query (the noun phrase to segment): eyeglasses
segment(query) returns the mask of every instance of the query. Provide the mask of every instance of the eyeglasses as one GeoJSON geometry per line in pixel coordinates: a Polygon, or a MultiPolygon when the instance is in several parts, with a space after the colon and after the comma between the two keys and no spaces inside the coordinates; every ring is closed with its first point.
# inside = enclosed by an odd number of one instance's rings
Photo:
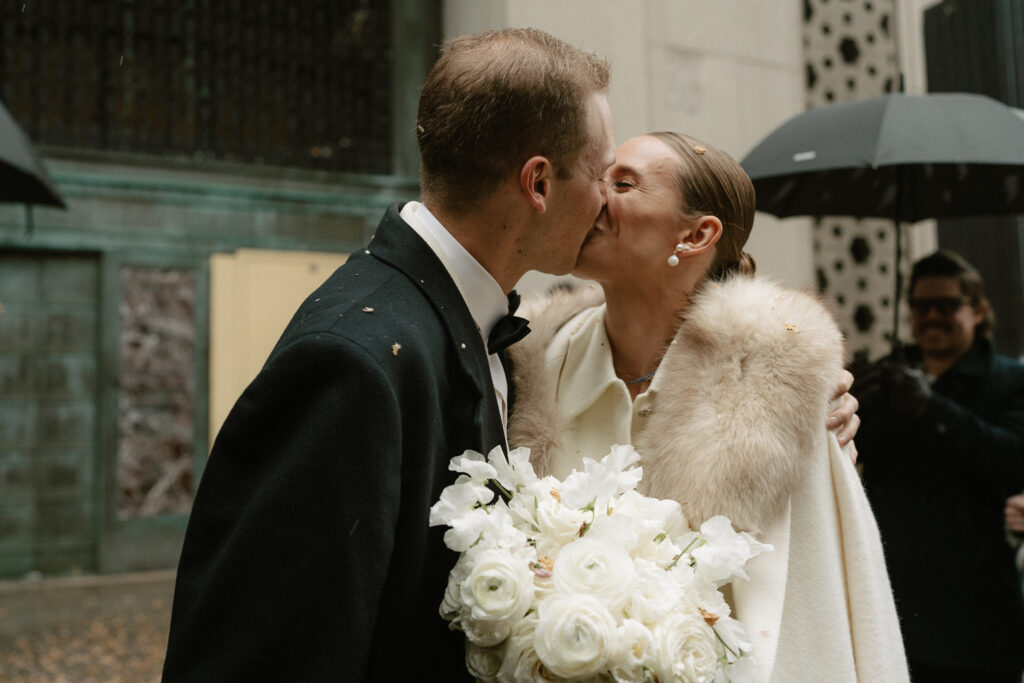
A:
{"type": "Polygon", "coordinates": [[[934,309],[940,316],[948,317],[956,313],[961,307],[969,302],[968,298],[960,297],[930,297],[928,298],[914,298],[909,300],[909,306],[912,313],[918,316],[923,316],[927,315],[929,311],[934,309]]]}

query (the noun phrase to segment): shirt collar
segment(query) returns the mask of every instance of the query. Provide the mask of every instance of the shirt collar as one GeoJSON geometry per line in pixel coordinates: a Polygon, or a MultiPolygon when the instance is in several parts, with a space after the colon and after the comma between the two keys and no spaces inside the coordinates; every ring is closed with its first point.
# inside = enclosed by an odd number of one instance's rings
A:
{"type": "Polygon", "coordinates": [[[410,222],[410,226],[432,246],[441,250],[441,259],[449,268],[450,272],[466,303],[469,310],[485,341],[496,322],[508,313],[508,300],[501,287],[491,275],[457,240],[422,203],[410,202],[418,220],[410,222]]]}

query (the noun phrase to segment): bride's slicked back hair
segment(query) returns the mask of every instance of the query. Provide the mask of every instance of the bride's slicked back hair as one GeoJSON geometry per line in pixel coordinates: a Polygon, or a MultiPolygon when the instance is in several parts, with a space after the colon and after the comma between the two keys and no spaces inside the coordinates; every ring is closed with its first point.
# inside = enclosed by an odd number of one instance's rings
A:
{"type": "Polygon", "coordinates": [[[452,211],[492,193],[499,184],[533,155],[549,157],[559,177],[569,177],[572,167],[588,140],[587,103],[590,95],[607,90],[610,72],[606,61],[572,46],[543,31],[528,28],[493,31],[459,37],[446,42],[421,91],[417,121],[417,135],[421,158],[422,197],[452,211]]]}
{"type": "Polygon", "coordinates": [[[689,136],[672,132],[656,132],[647,134],[663,142],[675,152],[679,160],[676,176],[681,196],[681,209],[686,219],[695,220],[704,215],[714,215],[723,223],[723,234],[716,246],[716,256],[708,276],[712,280],[719,280],[734,272],[753,273],[756,267],[753,258],[742,250],[753,226],[756,198],[753,185],[743,168],[726,152],[689,136]]]}

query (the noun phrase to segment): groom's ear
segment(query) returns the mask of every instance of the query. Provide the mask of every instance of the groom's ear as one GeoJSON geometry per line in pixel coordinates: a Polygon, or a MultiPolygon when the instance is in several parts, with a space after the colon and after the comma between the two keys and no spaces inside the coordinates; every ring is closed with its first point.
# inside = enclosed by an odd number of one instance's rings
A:
{"type": "Polygon", "coordinates": [[[551,184],[551,178],[553,171],[551,162],[544,156],[534,156],[527,160],[521,168],[519,179],[520,190],[531,206],[539,213],[544,213],[550,196],[551,184]]]}

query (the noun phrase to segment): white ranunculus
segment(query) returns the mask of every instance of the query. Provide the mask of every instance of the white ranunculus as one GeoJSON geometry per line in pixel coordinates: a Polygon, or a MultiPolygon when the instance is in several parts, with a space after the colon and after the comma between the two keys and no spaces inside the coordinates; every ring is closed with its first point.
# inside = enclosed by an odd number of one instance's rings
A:
{"type": "Polygon", "coordinates": [[[497,679],[503,683],[520,683],[527,681],[538,683],[555,683],[563,680],[545,668],[534,648],[534,637],[537,620],[536,611],[518,622],[513,628],[504,645],[504,657],[497,679]]]}
{"type": "Polygon", "coordinates": [[[469,574],[460,585],[460,595],[468,613],[464,613],[462,621],[468,636],[472,633],[475,643],[486,646],[495,645],[506,637],[512,622],[522,617],[530,607],[533,597],[533,573],[522,556],[497,549],[487,549],[474,554],[469,574]]]}
{"type": "Polygon", "coordinates": [[[461,594],[461,583],[468,577],[472,563],[472,558],[466,554],[462,554],[449,574],[448,582],[439,610],[441,617],[447,620],[453,620],[457,621],[464,604],[461,594]]]}
{"type": "Polygon", "coordinates": [[[576,595],[551,597],[538,603],[538,620],[534,633],[534,648],[544,666],[554,674],[570,679],[584,678],[595,675],[605,669],[608,659],[613,653],[617,628],[615,619],[603,603],[591,595],[582,594],[576,595]]]}
{"type": "Polygon", "coordinates": [[[466,666],[469,673],[479,681],[489,683],[497,680],[497,676],[501,666],[504,654],[502,646],[492,647],[480,647],[471,642],[466,643],[466,666]]]}
{"type": "Polygon", "coordinates": [[[616,636],[616,648],[608,664],[614,679],[619,683],[641,682],[650,679],[649,674],[654,672],[657,656],[653,634],[644,624],[633,619],[626,619],[618,628],[616,636]]]}
{"type": "Polygon", "coordinates": [[[634,562],[636,572],[632,590],[623,611],[636,620],[645,624],[654,624],[669,614],[679,610],[696,611],[698,596],[696,588],[691,581],[687,581],[687,567],[676,567],[680,570],[667,571],[649,560],[639,559],[634,562]]]}
{"type": "Polygon", "coordinates": [[[749,578],[743,568],[746,561],[764,551],[771,550],[772,546],[760,543],[747,532],[735,532],[729,519],[723,516],[714,516],[701,525],[700,532],[706,543],[690,552],[696,561],[696,572],[717,586],[729,582],[736,578],[749,578]]]}
{"type": "Polygon", "coordinates": [[[531,494],[535,492],[535,515],[536,523],[539,534],[557,545],[564,545],[571,542],[578,537],[580,529],[591,521],[592,514],[564,505],[560,499],[560,492],[557,481],[552,478],[550,484],[543,479],[531,488],[531,494]],[[535,490],[542,487],[542,491],[535,490]]]}
{"type": "Polygon", "coordinates": [[[677,612],[667,616],[656,625],[654,631],[655,642],[658,652],[659,679],[664,682],[675,681],[690,683],[711,683],[715,678],[719,653],[714,633],[701,616],[690,612],[677,612]]]}
{"type": "Polygon", "coordinates": [[[585,594],[594,596],[614,612],[621,609],[630,593],[635,572],[632,558],[620,547],[600,540],[582,537],[565,546],[554,561],[552,576],[556,591],[563,595],[585,594]]]}

